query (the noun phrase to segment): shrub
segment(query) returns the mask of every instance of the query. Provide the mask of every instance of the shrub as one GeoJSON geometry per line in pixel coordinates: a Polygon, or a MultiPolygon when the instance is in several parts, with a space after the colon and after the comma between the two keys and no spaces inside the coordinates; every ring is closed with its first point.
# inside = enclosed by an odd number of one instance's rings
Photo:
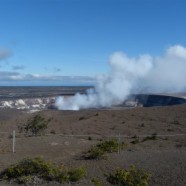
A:
{"type": "Polygon", "coordinates": [[[122,186],[148,186],[148,182],[150,178],[150,174],[141,169],[136,169],[135,166],[132,165],[130,168],[130,170],[117,169],[115,173],[107,175],[107,181],[111,183],[112,184],[116,184],[122,186]]]}
{"type": "Polygon", "coordinates": [[[50,132],[52,134],[56,134],[55,130],[52,129],[50,132]]]}
{"type": "Polygon", "coordinates": [[[25,159],[18,163],[18,164],[10,166],[10,167],[4,170],[1,174],[2,178],[5,179],[13,179],[24,176],[33,175],[37,175],[42,177],[46,175],[49,175],[54,169],[51,164],[50,162],[47,162],[42,159],[43,158],[38,157],[33,159],[25,159]]]}
{"type": "Polygon", "coordinates": [[[7,180],[15,180],[16,182],[25,184],[29,182],[31,182],[32,178],[35,176],[44,180],[49,181],[56,181],[62,183],[72,181],[77,181],[84,177],[86,174],[86,169],[84,168],[78,168],[67,171],[63,167],[59,166],[54,166],[51,162],[47,162],[42,159],[43,158],[38,157],[37,158],[31,159],[25,159],[15,165],[13,165],[6,169],[2,172],[0,174],[0,179],[7,180]]]}
{"type": "Polygon", "coordinates": [[[117,151],[119,150],[117,149],[122,149],[124,147],[124,143],[118,143],[118,141],[114,139],[113,140],[105,141],[100,143],[95,146],[94,146],[86,153],[85,158],[88,159],[102,159],[106,158],[106,153],[118,152],[117,151]]]}
{"type": "Polygon", "coordinates": [[[86,176],[86,172],[87,173],[85,168],[81,167],[79,168],[78,168],[71,170],[68,172],[69,178],[69,180],[74,182],[79,180],[86,176]]]}
{"type": "Polygon", "coordinates": [[[139,137],[136,135],[135,135],[131,138],[133,139],[135,139],[129,143],[136,144],[140,142],[139,140],[139,137]]]}
{"type": "Polygon", "coordinates": [[[32,177],[30,176],[22,176],[18,178],[17,181],[18,184],[22,184],[26,185],[32,182],[32,177]]]}
{"type": "Polygon", "coordinates": [[[90,181],[93,182],[95,186],[103,186],[103,183],[101,179],[97,178],[94,178],[90,181]]]}
{"type": "Polygon", "coordinates": [[[150,136],[148,136],[143,139],[143,142],[149,140],[156,140],[157,139],[157,135],[158,134],[154,133],[150,136]]]}
{"type": "Polygon", "coordinates": [[[139,139],[140,138],[137,138],[130,142],[130,143],[134,144],[138,144],[140,142],[139,139]]]}
{"type": "Polygon", "coordinates": [[[55,178],[54,176],[52,180],[51,178],[51,181],[56,181],[60,183],[64,183],[69,181],[69,175],[66,173],[59,173],[61,174],[57,174],[55,178]]]}
{"type": "Polygon", "coordinates": [[[175,119],[174,120],[172,123],[176,125],[181,125],[179,121],[175,119]]]}
{"type": "Polygon", "coordinates": [[[118,141],[114,139],[115,140],[111,140],[103,142],[97,145],[97,147],[105,152],[111,153],[112,152],[117,152],[118,151],[118,147],[122,146],[120,145],[122,144],[118,144],[118,141]]]}
{"type": "Polygon", "coordinates": [[[144,123],[143,123],[139,126],[144,127],[145,127],[144,123]]]}
{"type": "Polygon", "coordinates": [[[90,136],[89,135],[88,140],[92,140],[92,137],[90,136]]]}
{"type": "Polygon", "coordinates": [[[44,120],[46,119],[40,116],[41,115],[37,115],[35,116],[25,124],[23,128],[24,130],[27,134],[31,134],[32,136],[35,135],[40,135],[47,129],[48,121],[49,120],[44,120]]]}
{"type": "Polygon", "coordinates": [[[93,146],[85,155],[85,159],[105,159],[106,158],[105,153],[103,150],[98,148],[97,146],[93,146]]]}
{"type": "Polygon", "coordinates": [[[79,120],[84,120],[86,118],[82,116],[82,117],[79,118],[79,120]]]}

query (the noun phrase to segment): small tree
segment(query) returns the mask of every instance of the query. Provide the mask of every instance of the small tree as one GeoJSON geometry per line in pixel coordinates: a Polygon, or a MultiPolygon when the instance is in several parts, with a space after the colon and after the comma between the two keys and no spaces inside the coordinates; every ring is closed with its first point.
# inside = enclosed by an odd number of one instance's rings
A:
{"type": "Polygon", "coordinates": [[[47,128],[48,124],[48,120],[44,120],[46,119],[40,116],[41,115],[37,115],[35,116],[25,124],[24,129],[24,130],[27,134],[31,133],[32,136],[41,135],[47,128]]]}

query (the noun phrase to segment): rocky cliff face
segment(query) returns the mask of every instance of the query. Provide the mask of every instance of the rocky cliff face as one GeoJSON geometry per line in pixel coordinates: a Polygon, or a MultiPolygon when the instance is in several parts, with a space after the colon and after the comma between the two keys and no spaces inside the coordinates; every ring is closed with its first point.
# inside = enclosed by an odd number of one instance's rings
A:
{"type": "Polygon", "coordinates": [[[16,99],[0,100],[0,108],[9,108],[20,109],[24,110],[37,111],[41,110],[46,109],[52,106],[55,101],[55,97],[48,97],[44,98],[32,98],[16,99]]]}

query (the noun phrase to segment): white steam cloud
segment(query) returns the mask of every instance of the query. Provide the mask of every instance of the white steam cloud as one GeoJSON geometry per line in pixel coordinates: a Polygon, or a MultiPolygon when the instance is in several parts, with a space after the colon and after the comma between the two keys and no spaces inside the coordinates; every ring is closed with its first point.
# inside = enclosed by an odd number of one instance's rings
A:
{"type": "Polygon", "coordinates": [[[94,89],[89,89],[86,95],[75,94],[75,96],[68,98],[61,97],[57,98],[55,105],[58,109],[63,110],[76,110],[90,108],[107,107],[118,104],[122,103],[131,93],[148,92],[178,92],[186,90],[186,48],[180,45],[176,45],[167,49],[165,53],[162,57],[153,57],[149,55],[142,55],[133,58],[129,58],[125,53],[119,52],[114,53],[110,58],[109,62],[111,69],[110,73],[97,77],[97,83],[94,89]]]}

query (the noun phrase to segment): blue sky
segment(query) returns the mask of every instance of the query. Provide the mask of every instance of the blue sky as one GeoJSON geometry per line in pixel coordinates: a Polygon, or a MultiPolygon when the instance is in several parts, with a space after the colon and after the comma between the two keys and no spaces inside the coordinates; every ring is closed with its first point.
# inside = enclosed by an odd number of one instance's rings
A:
{"type": "Polygon", "coordinates": [[[135,56],[146,53],[150,54],[154,56],[161,55],[167,47],[177,44],[186,46],[186,0],[0,0],[0,85],[83,85],[91,85],[94,81],[94,77],[98,74],[109,72],[108,58],[113,52],[122,51],[126,53],[130,56],[135,56]]]}

